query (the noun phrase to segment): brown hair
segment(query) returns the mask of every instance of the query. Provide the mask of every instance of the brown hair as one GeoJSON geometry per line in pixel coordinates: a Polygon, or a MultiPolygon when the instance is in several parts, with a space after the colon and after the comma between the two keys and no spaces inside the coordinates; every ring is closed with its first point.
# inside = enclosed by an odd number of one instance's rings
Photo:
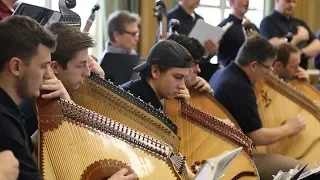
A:
{"type": "Polygon", "coordinates": [[[57,46],[56,50],[52,55],[52,60],[56,61],[60,64],[62,68],[66,69],[69,61],[74,58],[79,51],[90,48],[96,46],[92,37],[90,37],[88,33],[83,33],[71,26],[66,25],[61,23],[55,23],[48,27],[48,28],[53,34],[57,35],[57,46]]]}
{"type": "Polygon", "coordinates": [[[276,47],[277,49],[278,56],[276,60],[277,61],[281,62],[284,66],[285,68],[287,64],[288,64],[291,52],[292,53],[298,53],[299,51],[299,49],[295,46],[290,43],[286,42],[281,44],[276,47]]]}
{"type": "Polygon", "coordinates": [[[42,27],[34,20],[28,17],[24,16],[10,16],[0,21],[0,72],[2,72],[6,63],[14,57],[20,58],[24,63],[29,64],[32,57],[38,53],[38,46],[41,44],[47,47],[52,51],[54,51],[56,46],[56,38],[48,31],[42,27]]]}
{"type": "Polygon", "coordinates": [[[115,42],[115,37],[114,39],[113,33],[116,32],[122,33],[126,31],[125,26],[125,24],[136,23],[140,24],[140,19],[139,15],[135,13],[131,13],[128,11],[116,11],[109,15],[107,24],[108,28],[108,34],[110,41],[115,42]]]}

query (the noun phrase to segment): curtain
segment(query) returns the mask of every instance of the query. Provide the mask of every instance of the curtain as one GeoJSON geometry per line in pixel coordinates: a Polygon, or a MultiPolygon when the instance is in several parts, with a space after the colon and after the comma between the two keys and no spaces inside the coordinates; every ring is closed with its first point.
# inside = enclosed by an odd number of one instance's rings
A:
{"type": "Polygon", "coordinates": [[[113,12],[117,10],[127,10],[131,12],[139,13],[140,0],[98,0],[98,4],[100,5],[100,8],[96,15],[96,32],[94,36],[94,37],[96,41],[96,46],[93,50],[91,54],[97,57],[101,55],[104,50],[105,46],[105,44],[108,40],[107,27],[107,22],[109,15],[113,12]]]}
{"type": "Polygon", "coordinates": [[[305,21],[314,33],[316,33],[320,28],[320,24],[319,17],[318,13],[320,5],[320,0],[298,0],[297,3],[295,10],[294,16],[305,21]]]}

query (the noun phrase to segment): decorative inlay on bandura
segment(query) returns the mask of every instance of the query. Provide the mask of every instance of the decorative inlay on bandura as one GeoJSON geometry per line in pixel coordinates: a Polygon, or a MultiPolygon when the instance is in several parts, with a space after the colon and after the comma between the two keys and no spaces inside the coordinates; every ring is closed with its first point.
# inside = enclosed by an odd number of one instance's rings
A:
{"type": "Polygon", "coordinates": [[[272,87],[277,90],[282,94],[291,100],[295,102],[306,109],[310,112],[316,117],[320,120],[320,109],[311,99],[304,95],[302,91],[286,82],[282,79],[281,79],[270,72],[266,74],[265,79],[266,83],[267,83],[272,87]]]}
{"type": "Polygon", "coordinates": [[[134,173],[133,172],[133,170],[123,162],[111,159],[104,159],[106,160],[101,160],[94,163],[89,166],[83,173],[81,177],[81,180],[106,180],[121,169],[123,168],[127,168],[128,170],[128,174],[134,173]]]}
{"type": "Polygon", "coordinates": [[[254,155],[253,154],[253,148],[252,141],[244,134],[239,130],[236,129],[231,126],[226,124],[220,120],[194,107],[193,106],[181,101],[180,104],[180,110],[181,116],[185,117],[185,119],[206,129],[233,143],[238,146],[241,146],[251,159],[253,159],[254,155]]]}
{"type": "Polygon", "coordinates": [[[157,155],[157,157],[162,158],[165,160],[169,159],[174,165],[178,173],[181,174],[183,173],[185,166],[185,158],[180,156],[175,155],[173,149],[168,145],[154,138],[143,133],[139,132],[124,125],[120,123],[100,115],[94,112],[77,105],[68,102],[62,99],[59,100],[62,107],[62,112],[65,118],[69,119],[75,124],[93,129],[97,131],[103,132],[103,133],[114,137],[146,151],[157,155]]]}
{"type": "MultiPolygon", "coordinates": [[[[144,102],[140,97],[136,97],[128,91],[125,91],[118,86],[117,86],[112,82],[110,80],[106,80],[102,79],[99,75],[93,74],[89,77],[89,78],[98,84],[97,85],[91,84],[89,85],[101,91],[100,89],[101,89],[98,85],[102,85],[102,86],[106,88],[112,92],[128,101],[152,115],[158,119],[168,127],[165,128],[168,128],[176,134],[177,134],[177,125],[169,118],[165,115],[161,109],[156,109],[149,103],[144,102]]],[[[161,124],[156,124],[160,127],[161,127],[161,124]]]]}

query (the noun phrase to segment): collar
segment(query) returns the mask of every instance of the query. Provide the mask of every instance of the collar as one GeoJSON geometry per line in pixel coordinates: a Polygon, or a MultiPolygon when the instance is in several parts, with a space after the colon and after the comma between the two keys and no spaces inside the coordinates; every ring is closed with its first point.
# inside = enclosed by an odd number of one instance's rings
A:
{"type": "Polygon", "coordinates": [[[236,63],[232,61],[227,67],[228,68],[229,68],[238,75],[238,77],[246,82],[251,86],[252,86],[252,84],[248,76],[236,63]]]}
{"type": "Polygon", "coordinates": [[[288,18],[284,16],[280,13],[278,11],[274,10],[272,15],[278,18],[283,21],[289,21],[292,19],[292,15],[288,20],[288,18]]]}
{"type": "MultiPolygon", "coordinates": [[[[146,87],[146,93],[143,95],[148,96],[144,99],[147,99],[151,101],[152,106],[154,106],[154,108],[163,110],[163,106],[161,102],[161,100],[159,100],[155,92],[148,82],[147,81],[146,79],[141,79],[141,83],[146,87]]],[[[145,102],[148,103],[150,102],[145,102]]]]}
{"type": "Polygon", "coordinates": [[[0,89],[0,106],[2,106],[8,109],[19,119],[23,118],[22,117],[22,114],[18,107],[9,95],[1,88],[0,89]]]}
{"type": "Polygon", "coordinates": [[[237,18],[237,17],[232,14],[229,14],[229,17],[227,18],[229,21],[233,21],[233,22],[238,24],[242,24],[242,21],[244,21],[237,18]]]}
{"type": "Polygon", "coordinates": [[[121,48],[119,48],[112,46],[110,42],[105,43],[107,44],[106,53],[111,53],[120,54],[124,54],[137,55],[137,53],[133,48],[130,52],[125,50],[121,48]]]}

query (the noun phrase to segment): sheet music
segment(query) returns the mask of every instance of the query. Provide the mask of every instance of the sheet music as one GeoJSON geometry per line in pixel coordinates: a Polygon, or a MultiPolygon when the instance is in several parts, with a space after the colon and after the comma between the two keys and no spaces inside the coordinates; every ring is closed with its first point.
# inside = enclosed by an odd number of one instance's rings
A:
{"type": "Polygon", "coordinates": [[[213,26],[207,23],[202,19],[198,19],[195,25],[191,31],[188,36],[196,39],[204,46],[206,40],[211,39],[215,42],[218,43],[224,34],[227,28],[231,26],[233,24],[229,24],[223,28],[217,26],[213,26]]]}
{"type": "Polygon", "coordinates": [[[298,180],[299,177],[307,165],[306,163],[304,166],[302,166],[299,170],[299,165],[297,165],[294,169],[290,169],[288,172],[284,172],[280,170],[277,175],[273,176],[273,180],[298,180]]]}
{"type": "Polygon", "coordinates": [[[226,151],[219,155],[219,156],[208,159],[204,166],[199,170],[197,176],[196,174],[195,180],[217,180],[221,179],[224,175],[224,172],[225,170],[236,156],[238,154],[242,151],[243,148],[241,147],[238,148],[232,151],[226,151]]]}

